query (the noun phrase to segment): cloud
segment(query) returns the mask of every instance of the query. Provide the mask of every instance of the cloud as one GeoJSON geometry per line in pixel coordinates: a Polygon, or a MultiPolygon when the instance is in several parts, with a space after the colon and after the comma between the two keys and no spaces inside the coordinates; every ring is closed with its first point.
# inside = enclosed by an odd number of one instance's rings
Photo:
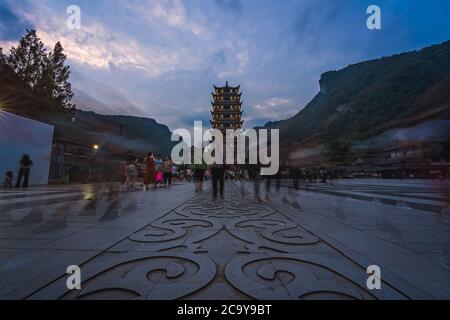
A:
{"type": "Polygon", "coordinates": [[[91,67],[104,70],[115,69],[124,69],[128,70],[137,69],[143,70],[148,76],[156,76],[173,69],[177,66],[180,58],[179,54],[172,52],[168,52],[161,48],[155,47],[143,47],[135,40],[119,33],[109,33],[102,25],[87,25],[81,33],[63,33],[59,34],[51,31],[40,28],[38,34],[43,41],[49,46],[57,41],[61,42],[69,59],[79,64],[85,64],[91,67]]]}
{"type": "MultiPolygon", "coordinates": [[[[385,28],[380,32],[369,32],[365,26],[367,1],[329,0],[284,0],[282,4],[269,0],[217,0],[213,1],[195,0],[146,0],[120,1],[100,0],[94,1],[82,0],[76,1],[82,10],[82,30],[75,32],[66,29],[66,7],[74,2],[68,0],[0,0],[0,46],[8,47],[19,38],[20,29],[33,26],[49,48],[58,40],[63,44],[71,69],[122,94],[138,113],[151,117],[174,128],[191,125],[195,119],[207,121],[209,117],[212,84],[222,85],[226,80],[242,86],[244,115],[248,127],[260,125],[270,120],[279,120],[295,114],[317,94],[320,73],[344,67],[351,63],[416,48],[448,39],[449,20],[444,18],[447,10],[439,10],[438,0],[426,4],[413,0],[415,5],[406,8],[402,0],[380,0],[385,28]],[[438,23],[440,28],[433,28],[438,23]]],[[[73,77],[74,86],[93,99],[111,107],[104,94],[78,77],[73,77]]]]}
{"type": "Polygon", "coordinates": [[[87,65],[94,68],[103,70],[118,69],[141,69],[149,76],[156,76],[176,68],[180,60],[180,53],[171,51],[161,47],[143,44],[126,33],[113,29],[98,21],[89,21],[83,18],[82,29],[73,31],[65,27],[67,16],[58,14],[41,2],[29,2],[27,6],[28,10],[24,10],[22,5],[16,5],[12,7],[21,18],[34,26],[38,31],[38,35],[45,44],[50,48],[58,41],[62,43],[69,60],[78,64],[87,65]]]}
{"type": "Polygon", "coordinates": [[[272,98],[270,99],[265,101],[258,105],[254,106],[254,109],[259,110],[266,110],[271,109],[275,107],[285,106],[288,105],[292,105],[292,101],[288,99],[282,98],[272,98]]]}
{"type": "Polygon", "coordinates": [[[285,119],[294,115],[299,109],[292,100],[284,98],[271,98],[261,102],[257,104],[252,107],[253,111],[250,115],[250,117],[246,117],[246,121],[250,123],[254,126],[260,125],[270,121],[276,120],[285,119]]]}
{"type": "Polygon", "coordinates": [[[191,33],[198,37],[206,35],[207,31],[201,24],[190,18],[190,16],[186,8],[181,0],[161,0],[157,1],[151,0],[143,0],[145,1],[129,2],[126,6],[137,14],[145,13],[145,17],[150,24],[161,23],[172,28],[191,33]]]}

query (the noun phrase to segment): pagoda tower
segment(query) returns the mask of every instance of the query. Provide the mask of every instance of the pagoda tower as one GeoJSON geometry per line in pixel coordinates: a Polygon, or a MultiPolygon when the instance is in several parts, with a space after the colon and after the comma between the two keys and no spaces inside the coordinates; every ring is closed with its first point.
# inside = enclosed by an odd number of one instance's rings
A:
{"type": "Polygon", "coordinates": [[[218,87],[214,86],[213,100],[211,103],[213,107],[211,124],[213,129],[220,130],[224,135],[228,129],[233,130],[242,129],[244,121],[242,119],[243,114],[242,109],[240,86],[236,87],[230,87],[227,80],[225,87],[218,87]]]}

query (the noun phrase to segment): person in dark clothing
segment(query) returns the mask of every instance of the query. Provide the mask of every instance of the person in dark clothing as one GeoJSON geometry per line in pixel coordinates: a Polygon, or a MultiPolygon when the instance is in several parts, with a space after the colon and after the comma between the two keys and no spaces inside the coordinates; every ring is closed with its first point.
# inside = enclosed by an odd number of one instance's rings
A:
{"type": "Polygon", "coordinates": [[[291,190],[290,188],[291,199],[292,197],[291,203],[291,207],[295,210],[300,210],[301,208],[300,204],[298,202],[299,182],[301,175],[301,171],[296,167],[291,167],[290,172],[290,173],[292,180],[292,184],[293,188],[291,190]]]}
{"type": "Polygon", "coordinates": [[[225,173],[226,169],[224,165],[218,165],[216,164],[211,167],[212,178],[213,188],[213,199],[217,199],[219,192],[222,200],[223,198],[224,200],[224,185],[225,173]]]}
{"type": "Polygon", "coordinates": [[[195,184],[195,191],[196,193],[203,192],[203,184],[205,180],[205,174],[207,167],[205,163],[201,163],[203,164],[198,164],[194,165],[194,171],[193,175],[195,184]]]}
{"type": "Polygon", "coordinates": [[[33,165],[33,163],[28,155],[23,155],[21,160],[20,163],[20,167],[17,181],[16,186],[16,188],[28,188],[30,175],[31,168],[33,165]],[[23,184],[22,182],[23,179],[23,184]]]}
{"type": "Polygon", "coordinates": [[[320,178],[322,182],[322,183],[326,184],[327,182],[328,173],[325,168],[321,168],[320,173],[319,171],[320,178]]]}
{"type": "MultiPolygon", "coordinates": [[[[253,181],[254,192],[256,201],[257,203],[261,203],[263,202],[261,198],[261,166],[259,165],[252,165],[249,170],[249,172],[250,176],[253,181]]],[[[270,180],[269,183],[270,185],[270,180]]]]}
{"type": "MultiPolygon", "coordinates": [[[[266,201],[270,201],[271,193],[272,181],[272,177],[270,176],[266,176],[268,177],[265,177],[266,182],[265,183],[265,192],[266,190],[265,199],[266,201]]],[[[255,192],[256,194],[256,189],[255,192]]]]}
{"type": "Polygon", "coordinates": [[[4,188],[7,189],[11,189],[13,185],[13,172],[9,171],[5,173],[4,188]]]}
{"type": "Polygon", "coordinates": [[[296,168],[294,168],[291,172],[292,177],[293,181],[293,187],[296,192],[297,190],[298,192],[300,183],[301,177],[301,171],[296,168]]]}

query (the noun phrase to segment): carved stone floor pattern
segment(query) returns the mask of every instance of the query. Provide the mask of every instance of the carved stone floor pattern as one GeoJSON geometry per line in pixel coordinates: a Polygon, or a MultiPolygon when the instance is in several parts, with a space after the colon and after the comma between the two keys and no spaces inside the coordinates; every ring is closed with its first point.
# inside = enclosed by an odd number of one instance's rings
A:
{"type": "Polygon", "coordinates": [[[405,299],[405,297],[384,281],[382,291],[369,291],[366,286],[368,276],[365,269],[290,219],[288,215],[281,212],[266,203],[257,203],[254,196],[230,185],[224,200],[213,201],[209,192],[185,203],[99,255],[82,266],[83,286],[81,291],[67,291],[65,279],[60,279],[37,293],[36,298],[69,299],[222,299],[277,299],[405,299]]]}

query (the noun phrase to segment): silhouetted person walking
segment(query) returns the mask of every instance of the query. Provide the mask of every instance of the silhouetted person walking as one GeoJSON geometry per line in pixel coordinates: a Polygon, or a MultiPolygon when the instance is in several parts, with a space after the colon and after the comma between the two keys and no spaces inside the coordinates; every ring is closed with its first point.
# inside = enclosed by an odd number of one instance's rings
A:
{"type": "Polygon", "coordinates": [[[194,175],[195,189],[196,193],[203,192],[203,184],[205,180],[205,174],[207,167],[205,163],[201,163],[203,164],[198,164],[194,165],[194,175]]]}
{"type": "Polygon", "coordinates": [[[326,169],[325,168],[321,168],[321,170],[319,172],[320,178],[322,183],[326,184],[327,182],[328,173],[326,169]]]}
{"type": "Polygon", "coordinates": [[[33,165],[33,163],[28,155],[23,155],[21,160],[20,163],[20,167],[17,181],[16,186],[16,188],[28,188],[30,175],[31,168],[33,165]]]}
{"type": "MultiPolygon", "coordinates": [[[[250,175],[252,180],[253,178],[253,182],[255,197],[257,203],[262,203],[261,194],[261,169],[260,165],[252,165],[250,168],[250,175]]],[[[270,186],[270,180],[269,182],[269,188],[270,186]]]]}
{"type": "Polygon", "coordinates": [[[219,192],[222,200],[223,198],[224,200],[224,186],[225,170],[225,166],[216,164],[212,165],[211,169],[213,186],[213,199],[217,199],[219,192]]]}

